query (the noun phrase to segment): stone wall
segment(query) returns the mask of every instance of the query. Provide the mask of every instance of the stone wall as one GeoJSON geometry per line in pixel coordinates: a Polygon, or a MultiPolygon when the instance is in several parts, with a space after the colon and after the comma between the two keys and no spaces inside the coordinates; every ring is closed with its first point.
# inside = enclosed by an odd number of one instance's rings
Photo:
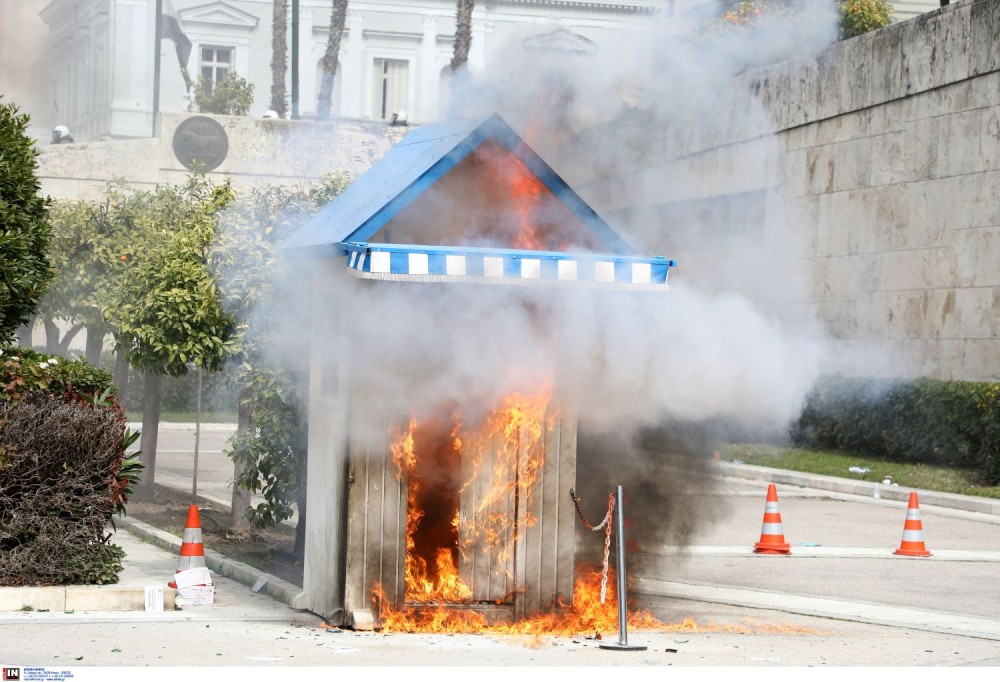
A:
{"type": "MultiPolygon", "coordinates": [[[[408,126],[389,126],[382,122],[341,119],[328,122],[298,121],[229,116],[209,116],[222,126],[228,148],[225,159],[207,175],[217,181],[228,178],[239,191],[261,183],[292,184],[308,181],[333,172],[363,173],[409,130],[408,126]]],[[[100,196],[106,183],[114,178],[123,177],[136,187],[151,187],[158,183],[180,183],[190,173],[174,152],[174,137],[182,122],[198,114],[165,114],[161,119],[160,137],[140,140],[114,140],[40,147],[39,172],[43,192],[53,197],[93,199],[100,196]]]]}
{"type": "Polygon", "coordinates": [[[884,29],[831,46],[816,57],[767,66],[741,75],[730,116],[668,134],[650,148],[637,173],[592,179],[584,194],[623,225],[654,224],[658,230],[642,246],[680,260],[674,279],[723,281],[720,263],[734,264],[721,253],[737,249],[746,267],[735,269],[739,280],[723,284],[765,296],[781,295],[762,286],[784,265],[772,259],[789,241],[801,243],[807,279],[805,302],[819,317],[842,351],[878,349],[875,363],[859,371],[967,380],[1000,379],[1000,0],[965,0],[884,29]]]}
{"type": "Polygon", "coordinates": [[[813,289],[820,314],[837,337],[862,343],[885,339],[900,372],[958,379],[1000,379],[1000,1],[984,0],[953,5],[845,44],[831,52],[829,71],[819,70],[820,82],[834,87],[818,87],[815,104],[808,104],[819,120],[807,123],[804,115],[789,115],[781,129],[785,150],[785,174],[806,215],[813,219],[813,289]]]}
{"type": "MultiPolygon", "coordinates": [[[[357,175],[364,172],[410,129],[405,126],[389,126],[382,122],[341,119],[323,123],[227,116],[210,116],[224,128],[228,149],[225,159],[207,175],[218,182],[228,179],[239,192],[267,181],[276,184],[296,184],[311,181],[327,173],[346,172],[357,175]]],[[[123,178],[135,189],[152,189],[159,183],[183,183],[190,172],[174,153],[174,138],[179,124],[197,114],[162,114],[161,137],[135,140],[115,140],[40,146],[38,173],[43,194],[56,198],[100,200],[109,182],[123,178]]],[[[40,321],[32,331],[21,334],[24,343],[44,343],[44,333],[40,321]]],[[[80,352],[85,348],[86,332],[74,338],[71,348],[80,352]]]]}

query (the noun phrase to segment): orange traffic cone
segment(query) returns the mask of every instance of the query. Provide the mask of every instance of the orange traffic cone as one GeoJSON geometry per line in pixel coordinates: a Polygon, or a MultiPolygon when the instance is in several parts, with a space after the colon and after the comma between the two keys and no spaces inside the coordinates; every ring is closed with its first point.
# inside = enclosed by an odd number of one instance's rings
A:
{"type": "Polygon", "coordinates": [[[931,552],[926,549],[924,541],[918,502],[918,496],[916,492],[911,492],[905,520],[902,541],[900,546],[893,554],[924,557],[931,556],[931,552]]]}
{"type": "MultiPolygon", "coordinates": [[[[198,506],[192,503],[189,507],[185,530],[179,557],[176,573],[199,567],[207,567],[205,558],[198,506]]],[[[176,584],[172,580],[167,586],[176,588],[176,584]]]]}
{"type": "Polygon", "coordinates": [[[790,554],[790,545],[785,542],[782,529],[776,488],[774,484],[769,484],[767,494],[760,541],[754,545],[754,553],[781,554],[790,554]]]}

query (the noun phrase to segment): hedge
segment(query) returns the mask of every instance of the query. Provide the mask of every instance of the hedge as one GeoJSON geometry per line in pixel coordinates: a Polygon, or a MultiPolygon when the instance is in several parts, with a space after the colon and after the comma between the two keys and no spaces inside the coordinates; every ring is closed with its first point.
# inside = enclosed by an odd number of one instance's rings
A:
{"type": "Polygon", "coordinates": [[[1000,383],[986,382],[945,381],[922,378],[910,380],[832,376],[825,378],[807,395],[806,405],[791,431],[792,442],[801,446],[826,448],[906,462],[942,465],[977,470],[986,485],[1000,485],[1000,383]]]}
{"type": "Polygon", "coordinates": [[[125,415],[114,396],[111,375],[80,360],[70,361],[25,349],[0,347],[0,585],[49,585],[117,583],[124,551],[111,543],[106,528],[116,512],[122,513],[141,468],[136,455],[126,455],[137,434],[128,432],[125,415]]]}

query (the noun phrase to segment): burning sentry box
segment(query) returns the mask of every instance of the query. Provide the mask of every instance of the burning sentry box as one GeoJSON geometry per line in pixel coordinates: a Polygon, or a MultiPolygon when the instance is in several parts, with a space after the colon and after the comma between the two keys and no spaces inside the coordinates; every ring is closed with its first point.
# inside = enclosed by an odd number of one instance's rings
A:
{"type": "Polygon", "coordinates": [[[671,259],[639,256],[498,115],[479,122],[432,125],[415,129],[284,244],[287,254],[312,259],[313,320],[310,395],[307,512],[303,606],[333,622],[360,628],[374,626],[406,610],[448,609],[474,612],[488,620],[517,620],[573,599],[575,551],[574,508],[568,491],[576,485],[577,423],[570,405],[560,404],[551,384],[512,394],[473,415],[446,410],[417,419],[399,405],[392,387],[362,380],[370,349],[353,346],[337,326],[352,316],[350,301],[360,286],[386,286],[380,282],[602,287],[623,290],[666,291],[671,259]]]}

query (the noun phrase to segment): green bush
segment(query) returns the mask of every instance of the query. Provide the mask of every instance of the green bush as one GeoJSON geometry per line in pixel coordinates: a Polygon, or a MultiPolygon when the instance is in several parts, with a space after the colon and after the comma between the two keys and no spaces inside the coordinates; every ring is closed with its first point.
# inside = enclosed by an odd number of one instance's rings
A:
{"type": "Polygon", "coordinates": [[[800,446],[828,448],[863,455],[883,457],[897,461],[943,465],[977,470],[987,485],[1000,485],[1000,383],[982,382],[942,381],[929,379],[903,380],[863,378],[845,378],[837,376],[824,379],[809,394],[806,405],[791,431],[792,441],[800,446]]]}
{"type": "MultiPolygon", "coordinates": [[[[724,26],[739,27],[753,27],[771,19],[782,16],[790,17],[815,6],[812,0],[742,0],[728,3],[716,23],[724,26]]],[[[891,25],[893,17],[893,8],[889,0],[837,0],[838,19],[840,38],[846,39],[891,25]]]]}
{"type": "Polygon", "coordinates": [[[16,401],[33,392],[41,392],[67,400],[79,400],[102,394],[113,387],[112,375],[108,371],[95,367],[83,359],[73,360],[41,353],[26,348],[0,347],[0,401],[16,401]]]}
{"type": "Polygon", "coordinates": [[[888,26],[892,23],[893,15],[893,6],[888,0],[843,0],[840,4],[840,12],[839,25],[841,38],[850,38],[888,26]]]}
{"type": "Polygon", "coordinates": [[[126,453],[138,434],[129,433],[124,413],[114,397],[110,373],[83,362],[48,356],[30,350],[6,347],[0,355],[0,585],[38,585],[99,584],[117,581],[124,552],[111,543],[106,528],[116,512],[122,514],[142,468],[135,456],[126,453]]]}
{"type": "Polygon", "coordinates": [[[254,85],[234,72],[220,82],[214,83],[202,77],[194,90],[193,96],[190,102],[190,108],[202,113],[225,115],[246,116],[253,104],[254,98],[254,85]]]}
{"type": "Polygon", "coordinates": [[[0,96],[0,345],[11,342],[17,328],[29,320],[52,276],[46,255],[51,237],[47,219],[48,200],[39,196],[40,185],[36,175],[37,153],[25,132],[29,119],[27,115],[19,114],[16,105],[4,103],[0,96]]]}

